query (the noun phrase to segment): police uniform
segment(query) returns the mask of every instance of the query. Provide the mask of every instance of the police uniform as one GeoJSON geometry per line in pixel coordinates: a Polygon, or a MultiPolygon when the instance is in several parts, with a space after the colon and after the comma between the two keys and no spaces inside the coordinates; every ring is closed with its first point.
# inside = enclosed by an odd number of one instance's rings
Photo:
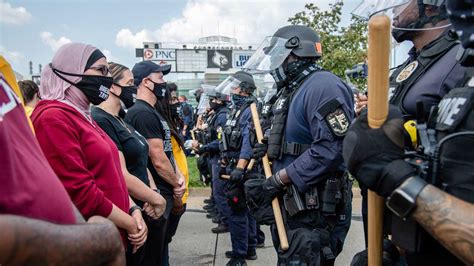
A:
{"type": "MultiPolygon", "coordinates": [[[[231,237],[233,258],[244,259],[250,253],[254,253],[257,243],[256,220],[251,216],[246,207],[243,188],[243,184],[237,184],[235,188],[226,189],[227,199],[231,210],[228,222],[231,237]]],[[[252,117],[250,109],[250,105],[248,102],[239,106],[235,104],[229,116],[223,132],[223,138],[222,142],[223,147],[225,160],[227,161],[227,172],[229,173],[234,170],[239,159],[250,160],[252,155],[252,147],[250,143],[250,130],[252,117]]]]}
{"type": "MultiPolygon", "coordinates": [[[[435,124],[428,123],[428,137],[431,128],[436,135],[436,142],[426,146],[433,147],[430,155],[433,161],[429,169],[430,174],[426,181],[452,195],[467,202],[474,203],[474,175],[472,171],[474,167],[474,155],[472,151],[474,145],[474,71],[471,67],[467,72],[465,82],[461,83],[461,87],[453,89],[442,99],[429,120],[435,124]]],[[[406,249],[406,259],[409,265],[463,265],[465,264],[452,254],[420,226],[410,219],[405,222],[394,216],[392,223],[393,240],[397,244],[406,249]],[[395,232],[395,228],[400,229],[395,232]]],[[[419,134],[424,135],[423,130],[419,134]]]]}
{"type": "MultiPolygon", "coordinates": [[[[298,192],[305,198],[308,191],[319,191],[318,207],[303,211],[293,216],[288,214],[287,224],[289,229],[296,229],[302,225],[310,229],[320,229],[325,228],[330,229],[330,244],[333,257],[340,252],[350,225],[351,211],[351,200],[346,197],[346,205],[342,207],[342,211],[338,211],[337,221],[327,221],[322,213],[324,187],[329,177],[335,177],[341,179],[345,170],[342,155],[342,140],[354,116],[353,106],[354,102],[351,89],[336,76],[329,72],[319,69],[313,73],[297,88],[293,96],[281,96],[273,106],[273,113],[272,128],[276,128],[277,123],[284,128],[284,140],[280,147],[281,155],[273,160],[273,173],[284,168],[298,192]],[[277,121],[281,112],[288,107],[286,124],[281,125],[281,121],[277,121]]],[[[272,134],[278,134],[271,131],[269,140],[268,155],[272,154],[272,134]]],[[[326,251],[328,259],[331,255],[326,251]]],[[[332,215],[337,214],[334,209],[332,215]]]]}
{"type": "Polygon", "coordinates": [[[220,178],[221,167],[220,162],[219,133],[220,135],[227,121],[227,115],[229,110],[224,104],[214,111],[214,112],[208,119],[208,124],[207,135],[210,141],[209,143],[200,147],[199,152],[202,153],[208,152],[212,179],[212,194],[217,207],[217,210],[220,217],[220,224],[228,226],[229,208],[224,197],[224,187],[225,181],[220,178]]]}
{"type": "Polygon", "coordinates": [[[418,53],[414,47],[409,51],[409,58],[392,73],[390,80],[390,103],[398,106],[404,114],[409,115],[409,119],[413,119],[417,118],[417,108],[416,104],[419,100],[423,102],[423,114],[419,114],[421,118],[427,119],[432,106],[436,106],[444,95],[457,86],[462,79],[466,70],[456,59],[456,55],[460,47],[460,44],[455,33],[449,30],[424,47],[418,53]]]}
{"type": "MultiPolygon", "coordinates": [[[[458,85],[464,75],[466,68],[460,65],[456,59],[456,55],[461,45],[453,31],[448,30],[439,37],[424,47],[418,53],[414,47],[410,50],[408,59],[393,72],[390,78],[390,89],[389,91],[390,103],[399,107],[405,116],[405,120],[418,119],[428,120],[431,108],[437,105],[443,96],[458,85]],[[422,113],[417,114],[417,102],[422,102],[422,113]]],[[[362,201],[362,212],[364,223],[365,237],[367,241],[367,189],[361,185],[362,201]]],[[[390,228],[386,228],[387,232],[390,232],[390,228]]],[[[388,215],[386,220],[391,220],[388,215]]],[[[391,227],[388,223],[386,226],[391,227]]]]}

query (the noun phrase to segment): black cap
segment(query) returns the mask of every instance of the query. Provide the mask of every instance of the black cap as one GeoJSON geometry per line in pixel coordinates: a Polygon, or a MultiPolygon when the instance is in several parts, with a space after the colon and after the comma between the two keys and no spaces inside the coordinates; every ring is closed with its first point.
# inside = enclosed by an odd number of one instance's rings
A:
{"type": "Polygon", "coordinates": [[[159,65],[151,61],[143,61],[134,65],[132,72],[134,76],[134,82],[136,86],[138,86],[144,78],[149,76],[149,75],[153,73],[161,72],[164,74],[162,75],[167,75],[171,70],[171,65],[159,65]]]}

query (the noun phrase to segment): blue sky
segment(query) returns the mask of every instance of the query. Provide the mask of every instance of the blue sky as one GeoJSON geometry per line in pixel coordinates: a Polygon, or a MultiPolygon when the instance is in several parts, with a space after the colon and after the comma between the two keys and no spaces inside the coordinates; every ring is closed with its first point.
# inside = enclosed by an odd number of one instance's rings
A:
{"type": "MultiPolygon", "coordinates": [[[[304,9],[304,4],[309,1],[299,0],[178,0],[171,1],[165,0],[154,1],[146,0],[0,0],[0,53],[9,60],[15,70],[23,74],[29,74],[28,61],[34,61],[34,72],[38,72],[38,64],[46,64],[50,62],[55,50],[63,44],[71,41],[91,44],[103,50],[109,60],[115,61],[131,67],[139,59],[135,57],[134,49],[144,41],[183,42],[193,42],[203,35],[221,34],[237,38],[242,43],[259,44],[264,37],[271,34],[278,28],[287,24],[287,18],[304,9]]],[[[350,11],[355,7],[357,0],[345,1],[344,20],[347,24],[350,17],[350,11]]],[[[328,0],[316,1],[323,9],[334,1],[328,0]]]]}

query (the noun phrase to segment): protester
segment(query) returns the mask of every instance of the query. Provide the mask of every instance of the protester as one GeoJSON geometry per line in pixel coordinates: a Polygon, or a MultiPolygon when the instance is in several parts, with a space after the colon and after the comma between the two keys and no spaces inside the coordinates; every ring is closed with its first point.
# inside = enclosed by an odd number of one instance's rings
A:
{"type": "Polygon", "coordinates": [[[167,122],[170,128],[172,149],[177,169],[185,178],[186,189],[182,199],[174,197],[173,207],[169,217],[169,226],[165,241],[166,244],[164,253],[166,256],[163,261],[163,265],[169,265],[169,261],[168,246],[177,230],[179,222],[186,208],[186,202],[189,192],[188,188],[189,178],[189,172],[186,157],[184,150],[184,143],[182,138],[180,135],[176,124],[177,114],[171,103],[172,99],[172,93],[168,89],[170,84],[167,84],[167,90],[164,98],[158,100],[155,107],[158,112],[167,122]]]}
{"type": "Polygon", "coordinates": [[[41,101],[35,109],[31,117],[38,141],[48,161],[68,192],[72,200],[83,216],[87,219],[95,215],[108,218],[120,229],[124,242],[129,239],[135,251],[146,242],[147,229],[142,217],[140,209],[128,196],[127,189],[120,164],[117,148],[113,142],[99,126],[91,118],[89,108],[90,103],[98,104],[107,99],[108,91],[112,84],[112,79],[109,75],[106,58],[99,50],[92,46],[79,43],[72,43],[62,46],[55,54],[51,63],[44,68],[41,78],[42,84],[40,90],[41,101]]]}
{"type": "Polygon", "coordinates": [[[169,216],[174,203],[174,198],[182,198],[186,186],[184,178],[177,169],[172,152],[171,135],[169,126],[165,119],[158,113],[154,107],[158,100],[165,97],[166,87],[163,77],[170,72],[170,65],[161,66],[149,61],[143,61],[135,65],[132,70],[134,78],[134,84],[138,86],[137,99],[135,103],[128,111],[125,117],[125,121],[134,127],[140,134],[146,138],[149,146],[148,159],[148,168],[161,194],[167,201],[165,213],[150,229],[151,233],[160,235],[160,240],[156,243],[147,243],[146,249],[159,254],[156,262],[147,262],[147,265],[154,265],[162,262],[167,255],[165,252],[165,239],[168,231],[169,221],[169,216]]]}
{"type": "Polygon", "coordinates": [[[44,156],[35,138],[21,103],[22,97],[10,65],[0,55],[0,106],[8,108],[0,108],[0,145],[1,149],[0,158],[0,229],[0,265],[23,265],[41,261],[45,264],[54,265],[124,265],[124,255],[119,233],[114,225],[109,221],[97,216],[90,217],[86,223],[71,201],[66,191],[44,156]]]}
{"type": "MultiPolygon", "coordinates": [[[[146,201],[146,209],[150,218],[157,219],[162,215],[166,206],[166,200],[157,192],[157,188],[153,179],[147,170],[148,150],[148,145],[146,139],[142,136],[130,125],[125,122],[119,115],[121,108],[121,100],[126,107],[130,107],[130,95],[136,92],[137,88],[133,84],[133,76],[130,70],[121,64],[111,63],[109,65],[114,82],[109,91],[109,95],[107,99],[96,107],[92,108],[92,117],[114,142],[119,150],[119,156],[126,183],[130,194],[139,207],[143,208],[146,201]]],[[[132,261],[131,265],[140,265],[151,257],[157,256],[155,252],[146,254],[142,248],[137,254],[127,253],[128,261],[132,261]]],[[[160,236],[148,234],[148,239],[160,236]]],[[[149,219],[144,219],[148,226],[152,221],[149,219]]]]}
{"type": "Polygon", "coordinates": [[[19,85],[24,102],[25,110],[28,116],[29,117],[30,117],[33,110],[37,104],[40,99],[39,94],[38,96],[39,90],[39,89],[38,85],[34,82],[30,80],[25,80],[23,81],[19,81],[18,84],[19,85]]]}

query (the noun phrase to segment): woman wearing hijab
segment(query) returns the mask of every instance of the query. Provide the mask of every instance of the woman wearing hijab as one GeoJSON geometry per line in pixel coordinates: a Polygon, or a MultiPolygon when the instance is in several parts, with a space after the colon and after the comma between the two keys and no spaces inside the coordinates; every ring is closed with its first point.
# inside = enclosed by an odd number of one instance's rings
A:
{"type": "Polygon", "coordinates": [[[106,58],[99,50],[92,46],[78,43],[71,43],[63,46],[57,51],[51,63],[44,68],[41,77],[40,95],[42,99],[35,108],[31,117],[38,141],[51,166],[62,182],[74,204],[86,219],[96,215],[108,218],[120,229],[124,242],[128,238],[133,246],[135,251],[146,242],[147,230],[139,207],[135,205],[128,195],[117,149],[114,143],[100,127],[91,118],[89,107],[90,103],[98,104],[107,99],[109,89],[112,84],[112,79],[109,75],[106,58]]]}
{"type": "MultiPolygon", "coordinates": [[[[137,88],[134,84],[133,73],[126,67],[116,63],[109,63],[109,67],[113,80],[113,84],[110,89],[108,98],[97,106],[92,108],[91,114],[93,118],[114,142],[119,150],[119,156],[122,169],[129,192],[139,207],[144,207],[149,217],[144,217],[149,229],[152,222],[162,216],[165,210],[166,205],[166,201],[157,191],[156,184],[147,169],[148,155],[148,145],[147,140],[130,125],[123,120],[119,115],[122,105],[127,109],[134,104],[134,95],[136,99],[137,88]]],[[[157,260],[157,251],[145,252],[149,249],[141,249],[135,254],[127,253],[127,261],[132,262],[128,265],[143,265],[144,262],[153,264],[152,262],[157,260]]],[[[147,245],[156,240],[159,235],[150,235],[150,230],[147,240],[147,245]]]]}

